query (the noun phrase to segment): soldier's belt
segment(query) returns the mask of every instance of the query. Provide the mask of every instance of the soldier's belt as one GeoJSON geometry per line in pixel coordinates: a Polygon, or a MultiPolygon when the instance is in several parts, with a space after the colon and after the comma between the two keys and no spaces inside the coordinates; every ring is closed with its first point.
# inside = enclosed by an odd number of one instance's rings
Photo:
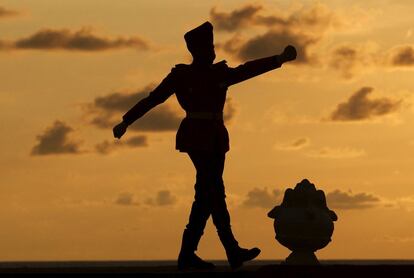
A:
{"type": "Polygon", "coordinates": [[[223,120],[223,113],[221,112],[186,112],[186,117],[190,119],[196,119],[213,120],[223,120]]]}

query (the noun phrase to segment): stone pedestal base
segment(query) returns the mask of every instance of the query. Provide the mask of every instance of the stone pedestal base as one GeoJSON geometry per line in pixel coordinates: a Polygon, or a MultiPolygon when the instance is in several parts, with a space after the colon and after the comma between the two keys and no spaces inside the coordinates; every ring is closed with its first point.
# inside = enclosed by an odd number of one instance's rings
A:
{"type": "Polygon", "coordinates": [[[314,252],[310,251],[306,251],[300,250],[302,251],[294,251],[286,258],[284,262],[281,263],[284,265],[320,265],[320,264],[314,252]]]}

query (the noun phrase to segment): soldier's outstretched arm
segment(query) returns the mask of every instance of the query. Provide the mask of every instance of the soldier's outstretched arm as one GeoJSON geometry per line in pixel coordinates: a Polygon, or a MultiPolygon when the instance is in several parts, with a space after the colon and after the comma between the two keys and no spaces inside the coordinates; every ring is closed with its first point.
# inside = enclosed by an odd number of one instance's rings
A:
{"type": "Polygon", "coordinates": [[[165,77],[162,81],[154,90],[150,92],[148,96],[138,101],[129,111],[124,114],[120,123],[113,128],[113,133],[115,138],[121,138],[126,131],[127,127],[141,117],[151,109],[167,100],[174,92],[174,78],[172,72],[165,77]]]}
{"type": "Polygon", "coordinates": [[[280,67],[284,63],[296,59],[297,54],[296,50],[293,46],[289,45],[284,50],[280,55],[276,55],[255,60],[249,61],[235,68],[229,68],[229,72],[226,84],[230,86],[241,82],[264,73],[269,71],[280,67]]]}

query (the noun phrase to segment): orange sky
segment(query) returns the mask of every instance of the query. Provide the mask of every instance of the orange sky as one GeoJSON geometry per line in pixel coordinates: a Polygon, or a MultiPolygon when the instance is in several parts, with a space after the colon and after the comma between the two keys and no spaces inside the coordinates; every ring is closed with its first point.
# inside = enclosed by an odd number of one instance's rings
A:
{"type": "MultiPolygon", "coordinates": [[[[0,2],[0,115],[2,119],[0,145],[0,219],[4,224],[0,232],[0,260],[48,260],[175,259],[179,250],[182,230],[186,224],[193,196],[194,172],[188,156],[175,150],[175,130],[183,114],[174,96],[138,121],[118,143],[113,139],[111,127],[131,105],[165,77],[173,65],[190,61],[183,38],[185,32],[207,20],[214,24],[217,61],[226,59],[231,67],[247,60],[280,53],[287,43],[295,45],[300,55],[297,62],[230,88],[226,111],[231,118],[228,124],[231,147],[227,157],[224,177],[234,232],[243,247],[259,246],[262,250],[261,259],[282,259],[290,252],[274,241],[273,223],[265,214],[281,201],[280,191],[293,186],[303,178],[308,178],[327,194],[329,207],[338,213],[332,244],[317,253],[323,259],[412,259],[414,246],[414,171],[414,117],[412,105],[414,57],[413,3],[409,1],[236,1],[136,1],[72,0],[58,3],[52,0],[8,0],[0,2]]],[[[226,256],[210,221],[198,252],[204,258],[222,259],[226,256]]]]}

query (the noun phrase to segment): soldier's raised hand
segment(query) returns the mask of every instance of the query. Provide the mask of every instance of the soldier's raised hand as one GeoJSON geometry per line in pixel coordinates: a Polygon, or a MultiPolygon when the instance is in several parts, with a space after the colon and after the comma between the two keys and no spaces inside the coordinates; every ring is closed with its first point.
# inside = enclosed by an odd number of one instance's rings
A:
{"type": "Polygon", "coordinates": [[[284,61],[287,62],[293,60],[295,60],[297,56],[297,52],[294,46],[290,45],[288,45],[284,50],[282,54],[281,55],[284,61]]]}
{"type": "Polygon", "coordinates": [[[114,137],[120,139],[126,131],[128,126],[125,122],[122,121],[122,122],[117,125],[113,128],[113,133],[114,137]]]}

